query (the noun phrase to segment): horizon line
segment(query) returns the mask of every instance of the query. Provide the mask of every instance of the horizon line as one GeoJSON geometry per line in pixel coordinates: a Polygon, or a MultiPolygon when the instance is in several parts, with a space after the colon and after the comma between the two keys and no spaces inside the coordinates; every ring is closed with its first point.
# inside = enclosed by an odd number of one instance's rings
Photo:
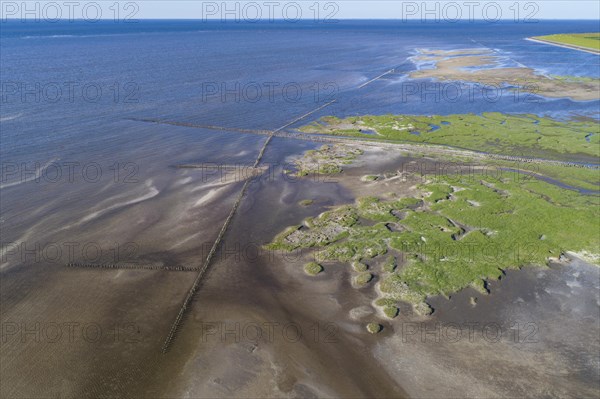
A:
{"type": "Polygon", "coordinates": [[[66,21],[68,22],[83,21],[91,23],[106,21],[113,21],[117,23],[134,23],[140,21],[193,21],[210,22],[214,21],[219,22],[244,23],[279,22],[286,22],[291,23],[312,21],[321,24],[329,24],[341,21],[399,21],[404,22],[413,21],[425,23],[446,23],[469,22],[486,22],[491,24],[499,22],[510,21],[520,24],[534,24],[539,21],[598,21],[600,24],[600,19],[596,18],[538,18],[534,21],[527,22],[523,21],[516,21],[512,18],[503,18],[493,21],[482,19],[461,19],[454,21],[441,19],[403,18],[338,18],[326,21],[314,20],[314,18],[301,18],[297,20],[288,20],[283,18],[263,19],[257,21],[253,21],[241,19],[237,20],[217,18],[137,18],[129,20],[114,20],[114,18],[100,18],[96,20],[92,20],[81,18],[64,18],[48,20],[41,18],[13,18],[7,17],[0,19],[0,22],[16,21],[27,22],[31,21],[36,22],[44,22],[53,23],[66,21]]]}

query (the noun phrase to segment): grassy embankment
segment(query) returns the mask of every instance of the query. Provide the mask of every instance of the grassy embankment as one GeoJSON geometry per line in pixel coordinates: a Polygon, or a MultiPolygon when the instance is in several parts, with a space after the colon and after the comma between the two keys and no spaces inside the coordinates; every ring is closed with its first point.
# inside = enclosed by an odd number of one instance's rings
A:
{"type": "Polygon", "coordinates": [[[552,35],[542,36],[533,37],[532,39],[540,40],[552,43],[560,44],[570,46],[574,46],[579,47],[597,52],[600,52],[600,33],[582,33],[580,34],[556,34],[552,35]]]}

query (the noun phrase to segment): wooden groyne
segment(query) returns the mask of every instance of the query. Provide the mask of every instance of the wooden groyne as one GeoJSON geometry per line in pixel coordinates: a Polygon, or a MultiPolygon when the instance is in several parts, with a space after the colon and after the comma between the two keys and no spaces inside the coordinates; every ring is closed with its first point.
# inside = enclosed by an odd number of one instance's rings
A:
{"type": "Polygon", "coordinates": [[[378,80],[390,74],[396,73],[395,72],[395,68],[390,70],[389,70],[382,74],[364,83],[357,87],[357,89],[361,89],[378,80]]]}
{"type": "Polygon", "coordinates": [[[173,271],[194,272],[198,271],[198,268],[181,266],[153,266],[134,264],[98,264],[76,263],[68,263],[65,267],[74,268],[104,269],[114,269],[137,270],[156,270],[173,271]]]}
{"type": "Polygon", "coordinates": [[[211,130],[224,131],[228,131],[240,133],[254,134],[261,135],[270,135],[272,132],[268,130],[253,129],[249,129],[230,127],[221,126],[215,125],[205,125],[186,122],[174,121],[161,119],[149,118],[126,118],[126,120],[149,123],[158,124],[186,127],[197,128],[211,130]]]}
{"type": "MultiPolygon", "coordinates": [[[[146,122],[216,130],[237,132],[247,134],[269,135],[268,142],[273,137],[278,137],[297,140],[327,143],[352,143],[370,146],[384,146],[390,148],[397,148],[404,151],[437,154],[462,155],[469,157],[494,159],[525,163],[534,163],[578,168],[599,169],[600,165],[538,158],[530,158],[482,152],[440,144],[420,144],[387,140],[379,138],[373,138],[345,136],[336,136],[296,132],[284,132],[283,130],[309,115],[335,102],[335,100],[322,106],[308,114],[298,118],[276,130],[270,131],[223,127],[221,126],[200,125],[163,120],[135,119],[129,119],[142,122],[146,122]]],[[[179,165],[180,168],[193,167],[190,165],[179,165]]],[[[254,167],[259,165],[255,163],[254,167]]]]}
{"type": "MultiPolygon", "coordinates": [[[[137,118],[129,118],[129,120],[148,123],[152,123],[220,131],[226,131],[267,136],[252,167],[257,168],[261,162],[265,152],[273,137],[327,143],[357,144],[375,147],[395,148],[402,151],[411,152],[493,159],[523,163],[539,163],[580,168],[599,169],[600,165],[573,162],[522,157],[481,152],[449,146],[436,144],[421,144],[360,137],[323,135],[298,132],[288,132],[284,130],[311,115],[335,103],[335,99],[311,111],[296,118],[277,129],[271,131],[267,130],[247,129],[172,121],[161,119],[137,118]]],[[[165,270],[195,271],[197,274],[181,305],[162,346],[162,352],[166,354],[172,344],[183,322],[185,316],[193,298],[199,288],[201,282],[212,261],[214,256],[226,233],[247,191],[252,179],[245,181],[210,250],[201,267],[197,268],[159,268],[165,270]]],[[[73,266],[77,267],[127,268],[122,265],[82,266],[73,266]]],[[[195,168],[199,165],[186,164],[176,166],[182,168],[195,168]]],[[[153,270],[151,267],[136,266],[136,268],[153,270]]],[[[375,79],[375,80],[395,71],[391,70],[375,79]]]]}
{"type": "Polygon", "coordinates": [[[175,337],[180,325],[193,297],[198,289],[201,280],[209,266],[213,257],[225,234],[228,228],[230,223],[239,207],[251,180],[246,180],[236,200],[207,256],[195,279],[182,304],[166,338],[162,348],[162,352],[166,353],[175,337]]]}
{"type": "MultiPolygon", "coordinates": [[[[243,185],[238,196],[208,254],[200,269],[178,312],[176,317],[162,346],[162,352],[167,353],[180,327],[193,298],[198,289],[203,277],[211,264],[212,259],[225,235],[233,218],[235,215],[252,180],[246,180],[243,185]]],[[[335,99],[295,119],[281,127],[271,132],[265,141],[254,163],[254,168],[258,167],[273,136],[278,132],[288,127],[314,113],[334,103],[335,99]]]]}

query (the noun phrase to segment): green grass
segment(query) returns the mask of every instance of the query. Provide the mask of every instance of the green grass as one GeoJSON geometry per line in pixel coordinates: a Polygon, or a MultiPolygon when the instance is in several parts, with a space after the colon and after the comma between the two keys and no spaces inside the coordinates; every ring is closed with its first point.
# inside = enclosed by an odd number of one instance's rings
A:
{"type": "Polygon", "coordinates": [[[398,308],[394,306],[387,306],[383,309],[385,316],[391,319],[392,319],[396,317],[399,313],[399,308],[398,308]]]}
{"type": "Polygon", "coordinates": [[[380,332],[383,328],[380,324],[376,323],[368,323],[366,327],[367,331],[372,334],[376,334],[380,332]]]}
{"type": "Polygon", "coordinates": [[[375,305],[378,306],[383,307],[394,306],[397,304],[397,300],[395,300],[391,298],[384,297],[380,297],[375,301],[375,305]]]}
{"type": "Polygon", "coordinates": [[[536,174],[548,177],[570,186],[587,190],[596,191],[600,191],[600,169],[565,167],[560,165],[556,165],[543,163],[517,163],[506,161],[495,161],[494,163],[500,167],[503,167],[522,170],[524,174],[517,174],[510,172],[502,174],[518,182],[534,180],[536,174]]]}
{"type": "Polygon", "coordinates": [[[304,270],[306,274],[313,276],[314,276],[320,273],[324,270],[322,266],[319,264],[315,262],[309,262],[304,266],[304,270]]]}
{"type": "Polygon", "coordinates": [[[305,132],[360,137],[378,140],[405,142],[438,144],[491,153],[520,156],[525,148],[532,155],[550,158],[565,154],[579,154],[596,157],[600,156],[600,123],[593,121],[560,121],[547,117],[539,117],[535,115],[513,115],[491,112],[480,115],[472,114],[461,114],[442,116],[393,115],[350,117],[342,120],[329,118],[324,118],[300,129],[305,132]],[[365,127],[375,130],[380,134],[376,136],[360,133],[357,129],[365,127]],[[339,124],[356,126],[356,129],[338,129],[339,124]]]}
{"type": "MultiPolygon", "coordinates": [[[[391,248],[402,254],[403,268],[382,274],[380,287],[387,299],[412,303],[417,311],[427,314],[430,310],[425,300],[429,297],[439,295],[447,296],[466,287],[472,287],[482,293],[486,293],[485,281],[500,278],[504,269],[517,268],[527,265],[546,265],[549,257],[558,257],[564,251],[586,252],[590,254],[600,254],[598,227],[600,223],[600,197],[586,196],[538,180],[516,181],[510,179],[489,181],[467,176],[440,177],[434,182],[422,184],[419,189],[428,194],[424,199],[413,198],[385,201],[372,197],[358,199],[354,206],[343,206],[312,220],[310,229],[296,231],[303,237],[320,237],[318,255],[321,260],[348,262],[374,258],[387,262],[391,257],[383,258],[391,248]],[[385,224],[391,221],[400,224],[405,228],[401,231],[390,231],[385,224]],[[393,210],[402,211],[405,217],[401,220],[393,215],[393,210]],[[358,216],[376,223],[372,225],[362,224],[358,216]]],[[[364,273],[356,277],[355,283],[365,284],[373,278],[372,273],[364,273]]],[[[312,238],[299,240],[296,247],[308,247],[316,241],[312,238]]],[[[278,240],[283,239],[280,234],[273,243],[285,247],[278,240]]]]}
{"type": "Polygon", "coordinates": [[[361,178],[362,181],[369,182],[375,181],[379,178],[378,177],[377,175],[366,175],[361,178]]]}
{"type": "Polygon", "coordinates": [[[393,256],[389,256],[384,263],[381,269],[385,272],[390,273],[394,272],[397,266],[397,261],[395,257],[393,256]]]}
{"type": "Polygon", "coordinates": [[[364,197],[357,200],[357,211],[359,216],[371,220],[381,222],[392,222],[398,220],[394,215],[393,217],[392,211],[397,210],[401,210],[418,205],[420,200],[413,198],[403,198],[395,201],[385,202],[375,197],[364,197]]]}
{"type": "MultiPolygon", "coordinates": [[[[323,262],[348,262],[359,274],[352,279],[355,286],[364,286],[377,275],[383,297],[375,302],[391,315],[399,300],[411,303],[416,313],[427,314],[431,312],[426,298],[439,295],[448,296],[469,286],[483,295],[487,294],[487,281],[499,278],[505,270],[530,265],[545,266],[550,258],[556,258],[566,251],[578,252],[590,262],[600,263],[600,242],[598,228],[600,224],[600,196],[582,194],[533,178],[533,174],[545,176],[571,186],[597,191],[600,186],[600,170],[570,167],[558,164],[516,162],[494,159],[486,161],[484,174],[481,163],[475,174],[439,174],[426,176],[414,198],[398,198],[388,194],[385,200],[374,196],[359,198],[353,203],[325,212],[318,217],[306,219],[301,226],[293,226],[277,236],[267,247],[272,249],[291,250],[299,248],[316,248],[315,258],[323,262]],[[368,271],[364,262],[370,259],[382,267],[368,271]],[[497,175],[503,169],[517,169],[527,174],[510,171],[497,175]],[[390,223],[401,225],[401,229],[388,229],[390,223]]],[[[600,141],[597,122],[585,119],[564,122],[532,115],[506,115],[498,113],[489,113],[481,115],[421,116],[370,116],[341,119],[327,117],[306,129],[323,133],[364,135],[354,130],[336,130],[335,125],[370,127],[389,140],[445,143],[524,157],[520,151],[508,150],[525,148],[544,154],[580,154],[597,157],[600,141]],[[411,130],[421,132],[420,136],[410,134],[411,130]]],[[[462,154],[449,159],[459,164],[480,162],[462,154]]],[[[327,162],[327,154],[340,158],[339,152],[323,147],[320,157],[327,162]]]]}
{"type": "MultiPolygon", "coordinates": [[[[333,175],[343,172],[343,166],[351,163],[355,158],[363,153],[362,150],[339,144],[333,145],[322,145],[319,149],[306,151],[301,159],[297,159],[294,161],[297,171],[296,176],[307,176],[311,174],[315,175],[333,175]]],[[[294,173],[289,170],[288,173],[294,173]]]]}
{"type": "Polygon", "coordinates": [[[364,272],[368,270],[368,265],[365,264],[359,261],[356,261],[352,262],[352,264],[353,269],[357,272],[364,272]]]}
{"type": "Polygon", "coordinates": [[[560,44],[573,45],[596,51],[600,52],[600,33],[583,33],[581,34],[560,34],[532,37],[535,39],[543,40],[551,42],[560,44]]]}
{"type": "Polygon", "coordinates": [[[549,75],[552,79],[559,80],[563,82],[570,83],[592,83],[596,81],[597,80],[596,78],[588,77],[577,76],[567,75],[549,75]]]}
{"type": "Polygon", "coordinates": [[[354,278],[354,282],[356,286],[361,287],[366,285],[373,279],[373,275],[371,273],[365,272],[361,273],[354,278]]]}
{"type": "Polygon", "coordinates": [[[397,298],[414,302],[419,297],[423,302],[426,297],[434,295],[448,295],[469,286],[485,293],[484,280],[500,278],[503,269],[532,265],[546,265],[548,257],[558,257],[562,251],[588,251],[595,254],[599,254],[598,227],[600,223],[600,214],[597,197],[585,197],[539,181],[532,181],[521,185],[497,182],[492,186],[472,181],[467,181],[457,184],[464,190],[453,193],[453,200],[441,200],[429,203],[430,210],[415,210],[401,222],[408,230],[394,236],[389,243],[391,247],[404,253],[408,260],[407,267],[382,281],[381,290],[397,298]],[[449,220],[470,228],[467,232],[457,229],[449,220]],[[481,206],[475,207],[468,201],[477,201],[481,206]]]}
{"type": "Polygon", "coordinates": [[[321,174],[328,175],[340,173],[342,170],[341,166],[337,164],[331,163],[327,163],[323,164],[320,164],[317,170],[316,169],[316,173],[321,174]]]}

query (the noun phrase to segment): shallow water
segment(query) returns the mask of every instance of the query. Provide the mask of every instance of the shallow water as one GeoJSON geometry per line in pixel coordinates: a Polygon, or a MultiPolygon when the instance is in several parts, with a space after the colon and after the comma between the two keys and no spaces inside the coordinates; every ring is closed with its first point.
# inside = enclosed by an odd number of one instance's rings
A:
{"type": "MultiPolygon", "coordinates": [[[[2,82],[17,83],[20,92],[4,91],[0,119],[2,169],[0,222],[3,247],[0,286],[2,323],[20,328],[2,344],[2,396],[16,397],[121,395],[128,393],[158,397],[185,390],[199,370],[236,368],[222,359],[243,358],[250,369],[257,359],[242,357],[239,347],[216,345],[209,356],[197,339],[204,319],[222,320],[255,311],[253,320],[309,323],[335,320],[343,330],[344,345],[329,347],[307,341],[293,351],[302,361],[288,375],[279,369],[291,366],[284,356],[288,341],[268,347],[260,354],[265,370],[257,377],[262,384],[245,386],[253,375],[213,376],[204,392],[213,395],[240,392],[248,396],[321,393],[331,396],[402,396],[402,382],[382,373],[343,372],[339,365],[362,361],[364,367],[376,369],[362,330],[345,319],[350,304],[368,300],[366,293],[351,291],[343,270],[335,271],[340,283],[322,282],[315,291],[273,268],[275,262],[220,260],[239,250],[236,244],[263,244],[282,228],[335,205],[352,201],[352,193],[340,184],[286,180],[281,172],[290,156],[318,146],[314,143],[273,137],[261,160],[270,172],[250,185],[217,260],[210,270],[169,354],[161,355],[162,344],[197,273],[160,270],[165,267],[200,268],[266,139],[264,135],[245,134],[235,129],[273,130],[285,126],[288,131],[326,114],[339,116],[394,113],[441,114],[496,111],[563,115],[573,113],[598,118],[598,101],[576,102],[566,99],[525,102],[508,95],[490,103],[478,91],[455,102],[429,94],[432,81],[410,81],[416,91],[407,92],[406,75],[416,67],[409,59],[418,47],[446,49],[490,47],[527,66],[543,68],[553,74],[597,74],[598,56],[524,41],[523,37],[566,31],[593,31],[594,22],[547,22],[527,25],[437,24],[356,21],[316,27],[309,24],[231,25],[151,21],[134,25],[98,23],[91,28],[80,21],[69,25],[2,23],[2,82]],[[62,336],[57,346],[44,337],[23,335],[23,329],[68,322],[99,325],[105,333],[97,344],[79,334],[73,342],[62,336]],[[67,264],[132,264],[136,269],[66,268],[67,264]],[[203,125],[198,128],[141,122],[140,117],[203,125]],[[324,377],[311,386],[310,366],[321,364],[324,377]],[[320,309],[312,294],[327,302],[322,319],[313,315],[320,309]],[[295,204],[305,198],[315,199],[315,205],[302,209],[295,204]],[[332,101],[337,101],[299,121],[295,119],[332,101]],[[181,164],[205,164],[205,169],[181,169],[181,164]],[[394,72],[362,86],[393,67],[394,72]],[[126,336],[105,335],[116,328],[126,336]],[[278,390],[263,391],[274,380],[278,390]],[[256,82],[262,91],[256,100],[256,82]],[[74,87],[72,99],[66,87],[74,87]],[[274,84],[273,96],[266,88],[274,84]]],[[[358,168],[357,173],[378,172],[368,163],[358,168]]]]}

